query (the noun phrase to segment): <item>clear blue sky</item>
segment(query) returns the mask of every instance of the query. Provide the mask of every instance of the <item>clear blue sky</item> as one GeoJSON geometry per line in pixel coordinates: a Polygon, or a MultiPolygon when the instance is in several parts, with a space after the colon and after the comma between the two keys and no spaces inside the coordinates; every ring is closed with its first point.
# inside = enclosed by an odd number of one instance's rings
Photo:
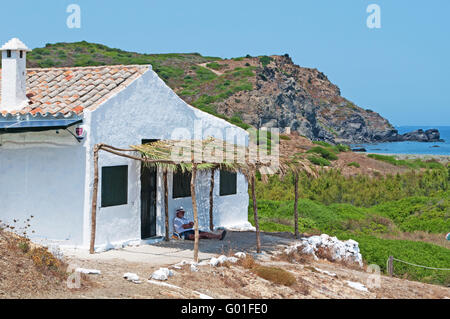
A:
{"type": "Polygon", "coordinates": [[[2,1],[2,12],[0,41],[5,42],[12,37],[19,37],[31,48],[41,47],[48,43],[86,40],[126,50],[148,53],[193,52],[226,58],[247,55],[264,55],[289,53],[295,63],[302,66],[318,68],[340,87],[343,95],[360,106],[373,109],[389,119],[395,125],[450,125],[450,0],[294,0],[290,1],[242,0],[212,1],[200,0],[182,1],[142,0],[117,1],[107,0],[22,0],[18,1],[2,1]],[[82,21],[81,29],[70,29],[66,27],[67,7],[71,3],[80,4],[82,21]],[[380,5],[382,29],[370,29],[366,27],[367,6],[372,3],[380,5]]]}

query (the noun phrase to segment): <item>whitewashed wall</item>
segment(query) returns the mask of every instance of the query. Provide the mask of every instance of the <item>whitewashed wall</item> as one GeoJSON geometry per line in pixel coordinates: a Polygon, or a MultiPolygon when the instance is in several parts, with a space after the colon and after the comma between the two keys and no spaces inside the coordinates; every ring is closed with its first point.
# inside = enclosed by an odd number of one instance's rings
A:
{"type": "Polygon", "coordinates": [[[11,134],[0,135],[0,219],[10,224],[14,218],[19,220],[18,226],[22,226],[24,221],[32,215],[35,217],[30,221],[31,230],[35,230],[35,234],[28,233],[35,239],[41,239],[47,241],[54,241],[64,245],[82,245],[83,225],[83,214],[86,154],[83,146],[79,143],[68,133],[62,130],[57,135],[55,131],[51,132],[11,134]]]}
{"type": "MultiPolygon", "coordinates": [[[[134,144],[140,144],[142,139],[171,139],[175,129],[184,129],[191,133],[193,139],[196,121],[200,121],[204,136],[198,136],[194,138],[204,138],[211,136],[232,141],[224,132],[229,130],[241,138],[236,141],[241,144],[247,144],[247,135],[245,131],[225,121],[198,110],[188,105],[173,92],[153,71],[149,70],[126,88],[94,110],[85,113],[85,125],[88,134],[86,144],[88,151],[86,159],[87,172],[85,186],[84,217],[84,245],[88,247],[90,236],[90,210],[93,168],[92,150],[95,144],[102,143],[126,148],[134,144]]],[[[114,207],[101,208],[100,193],[98,198],[97,233],[96,244],[98,248],[112,247],[125,242],[140,240],[140,163],[113,155],[101,151],[99,163],[100,170],[104,166],[129,165],[129,177],[128,204],[114,207]]],[[[247,184],[243,175],[238,176],[238,194],[232,196],[220,197],[216,187],[216,226],[224,226],[241,225],[247,222],[248,197],[247,192],[247,184]]],[[[204,176],[199,182],[200,215],[209,214],[208,202],[209,190],[209,177],[204,176]]],[[[163,235],[164,229],[162,190],[159,186],[157,209],[158,219],[157,230],[159,235],[163,235]]],[[[172,220],[174,209],[182,204],[188,212],[192,210],[191,198],[170,200],[169,205],[172,220]]],[[[169,178],[170,199],[173,179],[169,178]]],[[[161,174],[158,175],[158,185],[161,185],[161,174]]],[[[202,221],[202,226],[210,222],[202,221]]]]}

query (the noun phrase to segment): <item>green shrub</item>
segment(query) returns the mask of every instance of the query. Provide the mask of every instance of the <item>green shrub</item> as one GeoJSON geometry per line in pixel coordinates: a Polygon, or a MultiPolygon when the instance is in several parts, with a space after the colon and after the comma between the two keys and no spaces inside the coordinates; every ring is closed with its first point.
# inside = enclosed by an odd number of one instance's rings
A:
{"type": "Polygon", "coordinates": [[[347,152],[351,151],[351,150],[350,146],[343,144],[338,144],[332,147],[335,151],[339,153],[340,152],[347,152]]]}
{"type": "MultiPolygon", "coordinates": [[[[389,208],[378,206],[368,209],[360,208],[347,204],[335,204],[327,206],[307,199],[300,199],[298,209],[300,213],[299,227],[301,232],[325,233],[331,236],[336,236],[341,240],[353,239],[358,242],[364,261],[368,264],[377,264],[386,272],[386,261],[390,255],[400,259],[417,264],[432,267],[447,268],[450,263],[450,254],[447,248],[428,243],[405,240],[383,239],[374,236],[398,232],[397,227],[401,228],[408,223],[403,216],[414,207],[441,205],[441,209],[448,211],[448,207],[437,198],[434,204],[426,203],[426,198],[410,198],[400,203],[385,203],[389,208]],[[400,217],[395,217],[395,212],[400,212],[400,217]],[[390,218],[391,212],[394,219],[390,218]]],[[[293,232],[294,201],[280,201],[258,200],[258,210],[261,230],[270,232],[277,231],[293,232]]],[[[396,263],[394,275],[436,284],[450,285],[450,274],[442,271],[424,269],[396,263]]],[[[441,216],[435,215],[433,225],[439,223],[443,229],[448,229],[448,222],[441,216]]],[[[249,221],[254,224],[252,203],[250,203],[249,212],[249,221]]],[[[430,229],[429,225],[421,224],[420,228],[426,231],[430,229]]]]}
{"type": "Polygon", "coordinates": [[[329,150],[329,149],[318,146],[316,147],[314,147],[309,150],[308,153],[315,153],[321,155],[324,159],[331,160],[337,160],[338,158],[336,154],[332,151],[329,150]]]}
{"type": "Polygon", "coordinates": [[[313,156],[309,156],[308,159],[310,162],[316,165],[323,166],[331,166],[331,162],[326,159],[322,157],[313,156]]]}
{"type": "MultiPolygon", "coordinates": [[[[364,175],[359,175],[347,177],[342,175],[339,170],[319,170],[319,176],[313,179],[306,175],[301,175],[299,186],[299,190],[302,197],[308,198],[325,204],[340,203],[349,203],[356,206],[367,207],[412,196],[440,197],[449,192],[450,176],[449,170],[436,169],[417,172],[413,170],[402,174],[382,176],[376,178],[372,178],[364,175]]],[[[258,181],[256,185],[256,191],[258,199],[284,200],[294,200],[294,188],[291,174],[283,180],[276,176],[270,176],[267,184],[258,181]]]]}
{"type": "MultiPolygon", "coordinates": [[[[448,249],[435,245],[427,243],[404,240],[394,240],[382,239],[371,236],[352,236],[354,240],[358,241],[363,258],[367,264],[376,264],[386,273],[386,263],[389,256],[415,264],[439,268],[447,268],[450,264],[450,254],[448,249]]],[[[450,273],[446,271],[432,270],[408,265],[394,261],[394,275],[400,277],[405,277],[411,280],[418,280],[433,284],[439,284],[447,286],[450,284],[450,273]]],[[[344,236],[343,239],[348,239],[344,236]]]]}
{"type": "Polygon", "coordinates": [[[272,60],[272,58],[268,56],[261,56],[259,59],[261,64],[262,64],[263,67],[266,67],[272,60]]]}
{"type": "Polygon", "coordinates": [[[368,154],[367,156],[370,158],[389,163],[396,166],[405,166],[414,169],[419,169],[423,168],[428,169],[445,169],[444,165],[434,160],[424,161],[420,159],[416,159],[412,160],[409,159],[405,160],[396,160],[395,156],[391,156],[379,154],[368,154]]]}
{"type": "Polygon", "coordinates": [[[223,65],[220,64],[216,62],[212,62],[205,65],[207,66],[207,67],[215,70],[219,70],[223,68],[223,65]]]}
{"type": "Polygon", "coordinates": [[[346,166],[360,168],[360,164],[356,162],[352,162],[350,163],[346,166]]]}

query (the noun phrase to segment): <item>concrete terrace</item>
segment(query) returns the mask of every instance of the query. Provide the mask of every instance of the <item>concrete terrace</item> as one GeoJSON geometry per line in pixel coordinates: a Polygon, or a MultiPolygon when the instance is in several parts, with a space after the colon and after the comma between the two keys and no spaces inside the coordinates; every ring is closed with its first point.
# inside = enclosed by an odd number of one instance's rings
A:
{"type": "MultiPolygon", "coordinates": [[[[163,266],[177,263],[183,260],[193,260],[193,255],[194,241],[172,240],[168,242],[163,241],[153,244],[144,244],[137,246],[128,246],[121,249],[116,249],[98,253],[91,255],[85,250],[63,249],[64,255],[69,258],[75,258],[85,260],[105,261],[118,259],[123,261],[132,262],[145,263],[154,266],[163,266]]],[[[222,241],[216,240],[200,240],[199,247],[199,260],[205,260],[218,255],[226,253],[230,251],[237,252],[256,253],[256,234],[253,232],[236,232],[228,231],[226,238],[222,241]]],[[[269,254],[283,246],[292,243],[294,237],[283,234],[275,234],[261,233],[261,243],[262,253],[269,254]]]]}

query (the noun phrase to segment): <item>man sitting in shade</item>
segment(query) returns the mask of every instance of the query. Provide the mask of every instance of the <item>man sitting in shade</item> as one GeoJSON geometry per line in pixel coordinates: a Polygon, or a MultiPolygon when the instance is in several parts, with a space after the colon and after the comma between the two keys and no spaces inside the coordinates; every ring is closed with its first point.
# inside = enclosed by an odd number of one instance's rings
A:
{"type": "MultiPolygon", "coordinates": [[[[188,220],[188,219],[184,218],[185,212],[184,208],[181,207],[176,210],[176,216],[173,223],[174,225],[174,231],[180,235],[183,239],[188,240],[195,240],[194,222],[188,220]]],[[[220,234],[216,234],[200,231],[199,232],[199,239],[216,239],[223,240],[226,234],[226,230],[223,230],[220,234]]]]}

